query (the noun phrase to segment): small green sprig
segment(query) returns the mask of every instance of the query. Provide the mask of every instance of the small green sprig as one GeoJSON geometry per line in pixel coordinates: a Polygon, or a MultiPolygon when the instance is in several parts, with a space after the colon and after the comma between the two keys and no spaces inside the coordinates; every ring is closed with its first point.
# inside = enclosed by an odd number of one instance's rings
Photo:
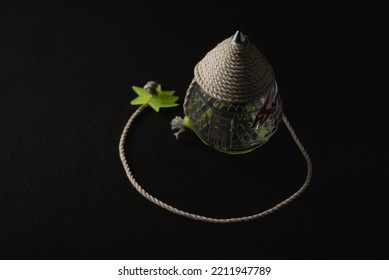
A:
{"type": "Polygon", "coordinates": [[[172,95],[176,92],[171,90],[169,91],[162,91],[161,84],[158,84],[155,89],[155,94],[153,94],[141,87],[136,86],[132,86],[132,90],[139,96],[131,101],[131,105],[148,105],[152,108],[157,112],[158,112],[160,108],[164,108],[175,107],[180,104],[174,103],[180,98],[172,95]]]}

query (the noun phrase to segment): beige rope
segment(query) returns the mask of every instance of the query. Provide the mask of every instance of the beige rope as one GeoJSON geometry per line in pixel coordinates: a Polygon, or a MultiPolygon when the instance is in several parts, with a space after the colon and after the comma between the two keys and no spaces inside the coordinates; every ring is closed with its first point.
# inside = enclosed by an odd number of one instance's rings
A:
{"type": "Polygon", "coordinates": [[[244,103],[255,102],[268,93],[275,81],[273,69],[271,65],[254,44],[247,39],[244,43],[234,43],[231,36],[220,43],[216,47],[206,54],[204,58],[196,65],[194,72],[194,77],[196,81],[205,92],[220,101],[231,103],[244,103]]]}
{"type": "Polygon", "coordinates": [[[304,184],[292,195],[271,208],[253,215],[229,218],[215,218],[198,215],[178,209],[168,204],[149,194],[136,180],[130,168],[125,155],[124,146],[128,132],[135,119],[148,105],[142,105],[132,114],[123,130],[120,140],[119,147],[119,152],[122,163],[129,180],[136,190],[144,197],[153,203],[173,213],[195,220],[213,223],[228,223],[248,221],[264,217],[275,212],[290,203],[303,193],[310,183],[312,174],[312,163],[309,155],[300,141],[285,115],[282,115],[282,119],[289,132],[306,160],[307,166],[307,172],[304,184]]]}

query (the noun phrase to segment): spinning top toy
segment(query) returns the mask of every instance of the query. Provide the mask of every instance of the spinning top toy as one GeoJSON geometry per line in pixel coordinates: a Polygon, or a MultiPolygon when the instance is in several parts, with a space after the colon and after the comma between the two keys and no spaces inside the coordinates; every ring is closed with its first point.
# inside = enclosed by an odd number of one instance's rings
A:
{"type": "Polygon", "coordinates": [[[282,112],[282,104],[272,67],[259,51],[239,30],[232,38],[227,38],[207,54],[196,66],[194,72],[195,76],[188,90],[184,104],[184,109],[186,116],[186,124],[207,144],[220,151],[231,153],[238,153],[249,152],[265,143],[277,129],[282,112]]]}

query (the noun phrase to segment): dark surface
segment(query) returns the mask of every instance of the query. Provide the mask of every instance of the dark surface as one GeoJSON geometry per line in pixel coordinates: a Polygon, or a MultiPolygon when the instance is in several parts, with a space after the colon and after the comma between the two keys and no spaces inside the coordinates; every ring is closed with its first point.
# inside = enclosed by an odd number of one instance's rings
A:
{"type": "MultiPolygon", "coordinates": [[[[388,126],[384,116],[387,105],[382,98],[387,94],[388,54],[387,29],[379,8],[299,7],[263,7],[261,11],[248,4],[214,8],[199,4],[148,4],[102,1],[89,5],[29,3],[14,1],[2,2],[0,8],[0,259],[182,259],[388,259],[387,205],[385,193],[387,186],[387,162],[384,133],[388,126]],[[273,215],[257,221],[237,224],[217,225],[193,221],[169,213],[148,202],[133,189],[126,177],[118,155],[118,144],[121,131],[134,108],[128,104],[135,95],[130,89],[131,84],[141,86],[148,80],[158,81],[167,89],[175,89],[182,100],[193,75],[193,67],[209,50],[240,28],[264,54],[274,67],[288,117],[314,160],[314,176],[311,186],[305,194],[292,204],[273,215]]],[[[157,114],[150,110],[141,115],[131,133],[125,150],[138,180],[150,193],[175,206],[201,214],[222,217],[248,215],[271,206],[296,191],[305,179],[305,163],[283,125],[267,145],[248,155],[230,156],[218,153],[203,145],[190,131],[177,142],[171,133],[169,123],[172,117],[183,114],[180,107],[157,114]]]]}

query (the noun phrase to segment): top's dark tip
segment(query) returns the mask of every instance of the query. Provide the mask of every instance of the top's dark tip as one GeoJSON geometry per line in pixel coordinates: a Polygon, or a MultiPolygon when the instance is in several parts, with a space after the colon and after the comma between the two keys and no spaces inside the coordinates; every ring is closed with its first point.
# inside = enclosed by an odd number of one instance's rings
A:
{"type": "Polygon", "coordinates": [[[238,30],[234,35],[232,39],[233,44],[234,43],[241,44],[247,41],[246,37],[245,36],[242,32],[238,30]]]}

